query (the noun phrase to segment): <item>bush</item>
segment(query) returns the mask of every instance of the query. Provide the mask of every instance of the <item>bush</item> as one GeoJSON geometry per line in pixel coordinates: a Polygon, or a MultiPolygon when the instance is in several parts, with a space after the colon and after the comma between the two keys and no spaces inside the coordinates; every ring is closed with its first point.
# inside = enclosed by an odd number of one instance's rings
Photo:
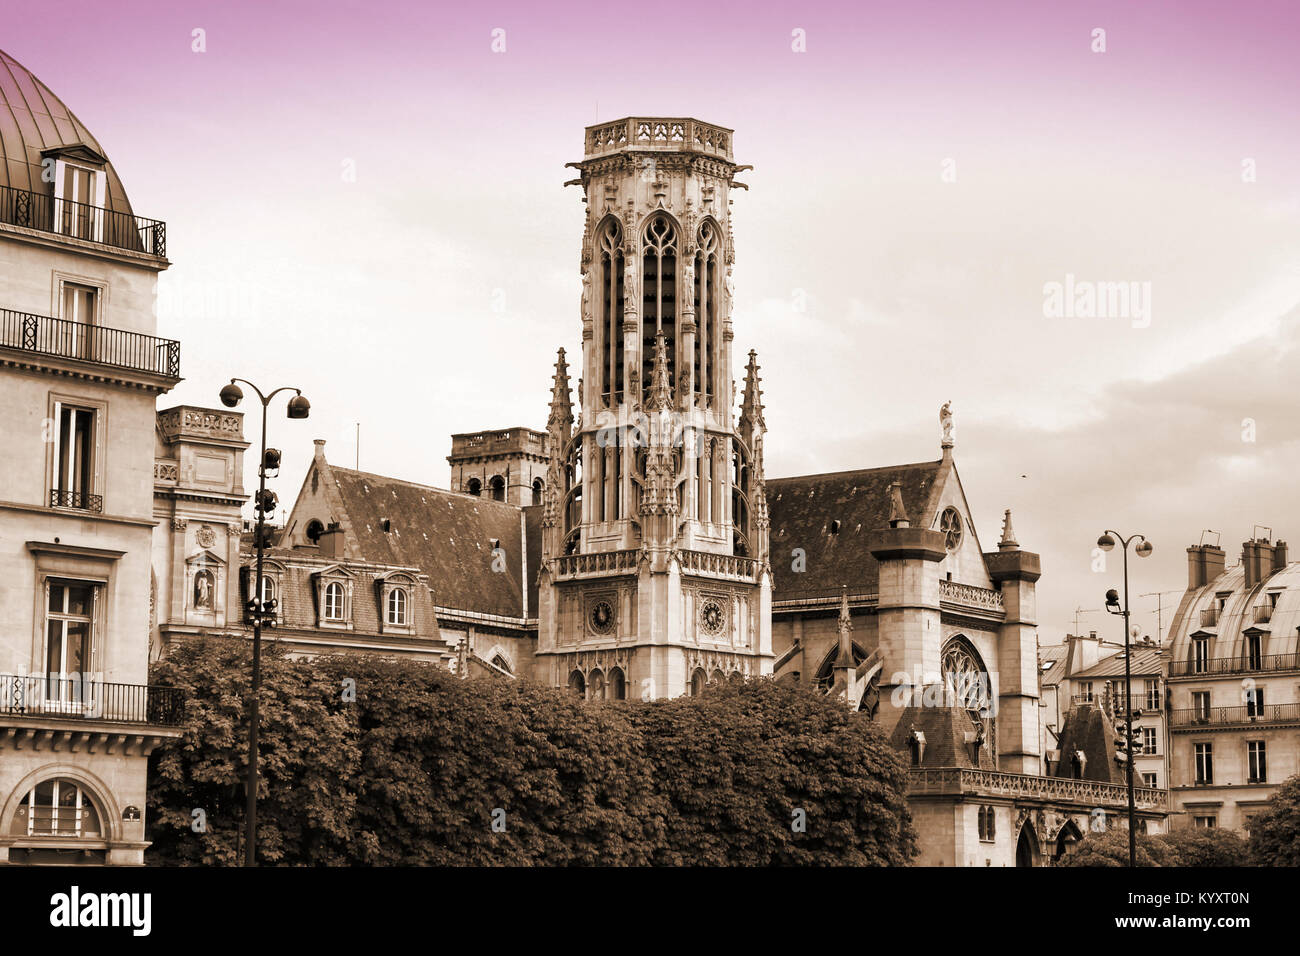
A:
{"type": "MultiPolygon", "coordinates": [[[[1127,827],[1117,826],[1102,832],[1088,832],[1082,841],[1066,852],[1057,865],[1072,867],[1128,867],[1129,844],[1127,827]]],[[[1151,836],[1138,832],[1136,840],[1135,864],[1140,867],[1161,867],[1180,866],[1178,853],[1158,836],[1151,836]]]]}
{"type": "Polygon", "coordinates": [[[1252,821],[1250,835],[1250,849],[1257,864],[1263,866],[1300,866],[1300,774],[1289,778],[1270,799],[1263,810],[1252,821]]]}
{"type": "Polygon", "coordinates": [[[1177,858],[1179,867],[1237,867],[1254,865],[1248,842],[1236,831],[1218,828],[1184,827],[1154,838],[1168,846],[1177,858]]]}
{"type": "MultiPolygon", "coordinates": [[[[264,648],[259,751],[258,859],[285,865],[636,865],[904,864],[915,854],[915,838],[905,801],[906,766],[869,721],[828,698],[763,680],[724,685],[701,697],[668,701],[586,704],[554,689],[496,678],[463,681],[435,665],[351,656],[292,662],[271,646],[264,648]]],[[[235,866],[241,858],[247,725],[244,710],[250,652],[246,641],[216,638],[184,644],[153,668],[152,682],[180,687],[187,697],[185,735],[152,755],[149,800],[150,863],[235,866]],[[192,827],[196,807],[207,816],[202,833],[192,827]]]]}

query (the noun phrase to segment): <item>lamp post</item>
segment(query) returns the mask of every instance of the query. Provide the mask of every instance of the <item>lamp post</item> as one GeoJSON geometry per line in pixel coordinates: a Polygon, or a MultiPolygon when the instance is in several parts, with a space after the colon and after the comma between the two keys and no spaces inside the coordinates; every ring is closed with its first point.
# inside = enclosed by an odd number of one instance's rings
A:
{"type": "Polygon", "coordinates": [[[263,618],[271,618],[272,627],[276,603],[274,599],[264,601],[263,580],[264,552],[266,544],[265,516],[273,511],[276,503],[275,492],[266,490],[267,471],[278,471],[281,457],[277,449],[266,447],[267,412],[271,399],[281,391],[295,391],[295,396],[288,401],[287,416],[291,419],[306,419],[311,405],[296,387],[281,387],[265,395],[252,382],[233,378],[220,391],[220,399],[226,407],[236,407],[243,398],[243,392],[236,383],[241,381],[256,393],[262,405],[261,452],[258,465],[259,489],[255,500],[256,522],[254,540],[256,551],[256,565],[253,592],[247,605],[254,628],[248,747],[248,765],[246,783],[247,805],[245,820],[245,866],[256,866],[256,831],[261,633],[263,618]]]}
{"type": "Polygon", "coordinates": [[[1128,813],[1129,868],[1136,867],[1135,801],[1133,767],[1131,664],[1129,619],[1129,594],[1127,556],[1129,543],[1139,541],[1135,549],[1138,556],[1146,558],[1153,552],[1153,545],[1142,535],[1131,535],[1127,539],[1113,531],[1107,530],[1097,541],[1098,547],[1107,552],[1113,549],[1117,539],[1123,547],[1123,564],[1124,596],[1121,608],[1118,594],[1113,588],[1106,592],[1106,611],[1122,615],[1124,627],[1125,675],[1126,755],[1126,781],[1128,813]]]}

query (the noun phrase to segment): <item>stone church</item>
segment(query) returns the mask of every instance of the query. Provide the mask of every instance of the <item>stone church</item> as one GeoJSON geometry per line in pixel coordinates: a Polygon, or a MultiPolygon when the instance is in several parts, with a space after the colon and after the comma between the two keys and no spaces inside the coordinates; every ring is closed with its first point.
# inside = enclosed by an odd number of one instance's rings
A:
{"type": "MultiPolygon", "coordinates": [[[[869,714],[911,764],[909,802],[920,836],[920,865],[1048,865],[1091,829],[1123,824],[1127,800],[1115,763],[1113,735],[1088,730],[1096,715],[1079,713],[1061,740],[1070,753],[1042,749],[1035,593],[1039,556],[1020,547],[1008,511],[996,545],[983,547],[957,471],[951,409],[943,407],[937,460],[769,480],[763,456],[766,430],[757,355],[748,351],[740,394],[734,392],[732,188],[739,186],[730,130],[693,119],[630,118],[587,128],[577,179],[587,210],[581,249],[581,356],[557,355],[545,431],[515,428],[453,435],[450,491],[331,465],[321,442],[271,557],[284,576],[263,584],[298,609],[295,650],[357,650],[440,659],[464,673],[533,678],[591,700],[699,695],[713,681],[768,676],[810,684],[869,714]],[[392,590],[401,589],[430,625],[422,632],[391,625],[392,590]],[[292,574],[301,581],[299,598],[289,602],[292,574]]],[[[1160,829],[1166,812],[1166,790],[1138,790],[1140,825],[1160,829]]]]}

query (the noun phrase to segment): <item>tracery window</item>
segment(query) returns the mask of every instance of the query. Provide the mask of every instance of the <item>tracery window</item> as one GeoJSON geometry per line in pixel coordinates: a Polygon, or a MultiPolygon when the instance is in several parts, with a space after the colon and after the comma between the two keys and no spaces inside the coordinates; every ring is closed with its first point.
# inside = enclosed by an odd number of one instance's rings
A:
{"type": "Polygon", "coordinates": [[[961,518],[957,510],[952,507],[947,507],[941,514],[939,525],[939,530],[945,535],[945,547],[950,552],[957,550],[961,543],[963,532],[961,518]]]}
{"type": "Polygon", "coordinates": [[[941,658],[941,663],[946,699],[965,709],[975,725],[983,726],[983,720],[991,716],[989,675],[977,651],[965,638],[959,636],[952,639],[944,647],[941,658]]]}
{"type": "Polygon", "coordinates": [[[720,291],[719,268],[721,243],[718,226],[708,219],[700,227],[698,233],[694,281],[694,299],[697,330],[695,343],[694,366],[694,389],[701,398],[699,405],[708,407],[713,394],[716,366],[717,344],[720,337],[719,316],[720,291]]]}
{"type": "Polygon", "coordinates": [[[624,358],[624,340],[622,332],[624,309],[624,281],[625,269],[622,230],[618,221],[610,217],[600,229],[597,239],[598,261],[596,298],[593,304],[593,323],[597,330],[597,346],[601,361],[598,381],[602,402],[607,405],[617,405],[623,399],[622,390],[624,358]]]}
{"type": "Polygon", "coordinates": [[[676,321],[678,304],[677,278],[678,235],[675,225],[666,214],[660,213],[652,217],[645,226],[642,244],[642,303],[643,355],[642,383],[646,388],[653,382],[653,375],[656,335],[660,330],[664,333],[666,341],[668,376],[670,387],[676,390],[676,359],[677,337],[676,321]]]}

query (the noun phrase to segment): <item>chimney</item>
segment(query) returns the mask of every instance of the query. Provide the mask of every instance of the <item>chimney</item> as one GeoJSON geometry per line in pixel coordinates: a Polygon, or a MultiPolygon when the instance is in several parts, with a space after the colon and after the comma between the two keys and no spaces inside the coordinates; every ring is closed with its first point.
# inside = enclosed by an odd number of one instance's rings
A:
{"type": "Polygon", "coordinates": [[[1272,573],[1275,558],[1274,553],[1274,548],[1267,538],[1258,538],[1243,543],[1242,562],[1245,573],[1245,585],[1248,590],[1259,584],[1272,573]]]}
{"type": "Polygon", "coordinates": [[[1225,552],[1219,547],[1212,545],[1197,545],[1188,548],[1188,589],[1193,590],[1204,586],[1222,574],[1225,566],[1225,552]]]}
{"type": "Polygon", "coordinates": [[[321,556],[333,558],[342,558],[344,554],[344,533],[340,526],[337,522],[331,522],[326,529],[320,536],[318,542],[319,552],[321,556]]]}
{"type": "Polygon", "coordinates": [[[1288,549],[1285,541],[1279,540],[1274,544],[1272,568],[1274,572],[1282,570],[1287,566],[1288,560],[1288,549]]]}

